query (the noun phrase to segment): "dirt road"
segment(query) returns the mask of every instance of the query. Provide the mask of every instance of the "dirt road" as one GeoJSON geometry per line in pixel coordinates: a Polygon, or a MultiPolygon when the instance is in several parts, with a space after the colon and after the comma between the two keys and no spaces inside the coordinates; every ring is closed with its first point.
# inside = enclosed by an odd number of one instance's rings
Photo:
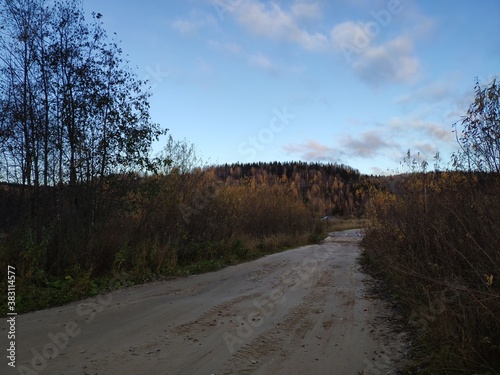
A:
{"type": "MultiPolygon", "coordinates": [[[[406,351],[403,333],[397,334],[388,320],[394,315],[387,304],[369,293],[371,278],[361,272],[357,263],[359,234],[355,231],[346,231],[328,239],[324,244],[307,246],[262,258],[252,262],[229,267],[217,272],[129,288],[57,308],[18,316],[16,323],[16,369],[8,367],[4,355],[1,374],[82,374],[97,375],[118,374],[122,375],[143,374],[217,375],[228,374],[391,374],[406,351]]],[[[2,337],[8,336],[5,328],[2,337]]]]}

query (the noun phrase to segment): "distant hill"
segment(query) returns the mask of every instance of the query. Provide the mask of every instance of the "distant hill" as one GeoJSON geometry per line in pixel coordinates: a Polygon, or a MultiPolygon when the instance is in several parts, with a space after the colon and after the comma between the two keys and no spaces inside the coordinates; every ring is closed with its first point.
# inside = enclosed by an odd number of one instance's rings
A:
{"type": "Polygon", "coordinates": [[[313,211],[317,216],[334,215],[362,215],[364,204],[367,198],[368,184],[367,176],[361,175],[358,170],[343,164],[308,163],[299,161],[289,162],[268,162],[224,164],[210,167],[206,170],[212,172],[218,180],[227,183],[253,183],[257,185],[266,184],[288,184],[292,192],[302,195],[305,202],[312,207],[313,211]]]}

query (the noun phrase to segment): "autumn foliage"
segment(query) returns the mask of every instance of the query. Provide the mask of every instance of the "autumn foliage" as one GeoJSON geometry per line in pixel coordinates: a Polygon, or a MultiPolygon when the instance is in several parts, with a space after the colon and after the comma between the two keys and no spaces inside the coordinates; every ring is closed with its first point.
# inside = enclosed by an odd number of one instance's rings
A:
{"type": "MultiPolygon", "coordinates": [[[[95,280],[114,274],[126,274],[135,282],[179,274],[206,271],[282,249],[322,239],[325,234],[324,222],[319,220],[326,215],[349,216],[361,215],[367,196],[367,181],[357,171],[346,166],[299,163],[263,163],[214,166],[184,170],[167,164],[169,168],[147,176],[134,173],[110,175],[103,180],[98,216],[93,209],[94,203],[91,199],[78,201],[77,210],[70,198],[77,187],[81,197],[86,193],[85,186],[55,186],[36,192],[47,196],[39,202],[58,202],[55,206],[50,205],[44,208],[44,223],[38,236],[32,230],[25,209],[33,198],[34,190],[28,186],[4,184],[0,194],[0,206],[12,214],[3,216],[0,225],[8,237],[0,242],[2,260],[16,264],[24,284],[33,290],[50,289],[53,283],[68,276],[78,285],[71,285],[71,293],[77,290],[84,295],[94,288],[95,280]]],[[[60,298],[60,290],[53,290],[55,298],[60,298]]]]}
{"type": "Polygon", "coordinates": [[[415,372],[434,374],[496,374],[500,368],[500,178],[498,171],[500,148],[500,114],[499,87],[495,79],[489,86],[484,88],[476,82],[476,98],[460,125],[455,125],[461,149],[453,159],[457,170],[444,172],[425,172],[426,163],[412,163],[418,167],[410,173],[381,179],[371,189],[367,212],[372,221],[364,236],[365,260],[387,281],[389,286],[399,297],[406,308],[408,322],[414,329],[413,355],[416,360],[415,372]]]}
{"type": "Polygon", "coordinates": [[[441,373],[460,373],[467,370],[481,368],[486,371],[499,367],[500,345],[500,229],[497,222],[500,217],[500,178],[492,175],[468,174],[457,172],[444,172],[412,175],[398,178],[392,189],[382,189],[373,193],[369,208],[373,221],[363,241],[370,263],[386,276],[390,287],[397,291],[408,311],[408,321],[416,330],[418,335],[414,345],[427,347],[426,351],[417,353],[431,362],[437,358],[438,362],[432,370],[441,373]]]}

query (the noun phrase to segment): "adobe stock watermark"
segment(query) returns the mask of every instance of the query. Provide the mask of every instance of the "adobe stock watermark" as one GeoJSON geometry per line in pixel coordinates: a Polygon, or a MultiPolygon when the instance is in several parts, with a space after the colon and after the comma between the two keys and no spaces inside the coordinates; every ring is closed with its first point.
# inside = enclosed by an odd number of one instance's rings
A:
{"type": "MultiPolygon", "coordinates": [[[[41,348],[31,348],[32,358],[28,365],[20,365],[16,367],[18,373],[22,375],[36,375],[45,370],[50,360],[53,360],[61,355],[71,341],[82,333],[83,324],[90,324],[95,318],[97,314],[103,311],[106,307],[110,305],[113,299],[112,291],[109,293],[97,296],[83,303],[79,303],[76,308],[76,315],[81,318],[84,318],[83,322],[70,321],[65,324],[63,329],[58,332],[49,332],[47,335],[47,343],[41,348]]],[[[121,285],[126,285],[127,277],[120,275],[116,275],[109,281],[109,289],[114,289],[117,282],[121,282],[121,285]]],[[[121,292],[120,288],[117,293],[121,292]]]]}
{"type": "Polygon", "coordinates": [[[265,319],[271,317],[286,300],[286,292],[289,290],[295,291],[300,287],[312,286],[315,276],[319,274],[320,264],[327,259],[328,255],[326,248],[320,247],[312,255],[305,258],[300,265],[290,270],[285,271],[279,278],[280,283],[261,298],[255,299],[252,303],[255,309],[246,316],[237,316],[235,319],[237,326],[234,330],[224,332],[222,336],[228,350],[233,355],[237,347],[244,345],[245,341],[251,338],[257,328],[261,326],[265,321],[265,319]]]}
{"type": "Polygon", "coordinates": [[[216,0],[214,1],[213,2],[213,6],[217,14],[220,21],[224,21],[224,16],[228,11],[232,11],[243,3],[244,0],[216,0]]]}
{"type": "Polygon", "coordinates": [[[163,68],[160,64],[156,64],[154,68],[150,66],[146,66],[146,73],[143,80],[151,84],[151,91],[155,90],[170,76],[170,72],[163,68]]]}
{"type": "Polygon", "coordinates": [[[208,206],[213,199],[216,193],[217,187],[223,186],[223,182],[219,181],[213,183],[206,186],[204,190],[196,190],[196,191],[193,197],[193,200],[190,205],[180,204],[179,208],[185,223],[187,224],[190,222],[191,216],[199,214],[204,209],[208,206]]]}
{"type": "Polygon", "coordinates": [[[239,144],[238,149],[239,154],[246,156],[247,159],[254,159],[258,154],[258,152],[262,152],[268,144],[269,144],[274,140],[275,134],[283,132],[286,128],[296,116],[287,112],[287,108],[283,106],[283,110],[273,109],[273,113],[274,115],[269,122],[268,126],[261,129],[256,136],[251,136],[247,138],[247,140],[239,144]]]}
{"type": "Polygon", "coordinates": [[[339,46],[343,53],[346,60],[351,65],[353,61],[352,56],[355,54],[359,54],[372,43],[373,40],[379,35],[383,28],[387,27],[393,19],[393,16],[401,13],[404,9],[402,4],[402,0],[389,0],[386,9],[382,9],[377,11],[373,10],[370,13],[372,19],[362,25],[360,32],[356,33],[351,43],[343,42],[339,43],[339,46]]]}

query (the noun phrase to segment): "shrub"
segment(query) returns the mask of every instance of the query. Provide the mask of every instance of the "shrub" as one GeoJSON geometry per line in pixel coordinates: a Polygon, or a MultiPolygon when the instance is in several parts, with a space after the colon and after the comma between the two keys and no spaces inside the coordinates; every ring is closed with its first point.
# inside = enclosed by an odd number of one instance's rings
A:
{"type": "Polygon", "coordinates": [[[373,191],[369,207],[369,212],[373,220],[363,240],[367,259],[386,276],[391,286],[398,292],[407,308],[409,321],[418,331],[416,346],[428,348],[416,354],[430,362],[428,372],[455,373],[488,372],[500,368],[500,229],[500,178],[493,174],[470,174],[459,172],[413,174],[402,179],[394,191],[373,191]]]}

